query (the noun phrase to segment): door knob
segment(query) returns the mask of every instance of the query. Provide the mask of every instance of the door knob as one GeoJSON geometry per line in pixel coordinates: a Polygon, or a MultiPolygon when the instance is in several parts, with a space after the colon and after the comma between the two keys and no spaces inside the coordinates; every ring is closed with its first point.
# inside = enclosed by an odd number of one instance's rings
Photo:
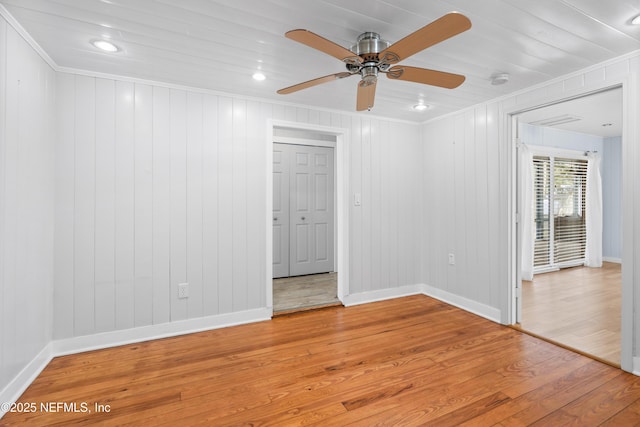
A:
{"type": "Polygon", "coordinates": [[[276,221],[279,219],[276,217],[274,217],[273,220],[276,221]]]}
{"type": "Polygon", "coordinates": [[[301,220],[304,221],[306,219],[303,215],[303,217],[301,217],[301,220]]]}

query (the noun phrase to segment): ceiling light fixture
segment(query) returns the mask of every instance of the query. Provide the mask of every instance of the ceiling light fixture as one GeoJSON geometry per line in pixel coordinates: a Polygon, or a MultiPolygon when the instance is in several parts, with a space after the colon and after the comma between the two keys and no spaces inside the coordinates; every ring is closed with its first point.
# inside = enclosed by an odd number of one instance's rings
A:
{"type": "Polygon", "coordinates": [[[108,41],[100,39],[96,39],[91,41],[91,44],[95,47],[105,52],[107,52],[112,53],[117,52],[121,49],[120,48],[114,44],[108,41]]]}
{"type": "Polygon", "coordinates": [[[507,73],[496,73],[491,76],[491,84],[494,85],[501,85],[506,83],[509,81],[510,75],[507,73]]]}
{"type": "Polygon", "coordinates": [[[430,108],[430,106],[421,102],[411,107],[416,111],[424,111],[430,108]]]}
{"type": "Polygon", "coordinates": [[[259,72],[255,72],[252,76],[253,79],[257,81],[263,81],[267,78],[266,77],[262,72],[258,71],[259,72]]]}
{"type": "Polygon", "coordinates": [[[640,15],[638,15],[632,19],[631,22],[632,25],[640,25],[640,15]]]}

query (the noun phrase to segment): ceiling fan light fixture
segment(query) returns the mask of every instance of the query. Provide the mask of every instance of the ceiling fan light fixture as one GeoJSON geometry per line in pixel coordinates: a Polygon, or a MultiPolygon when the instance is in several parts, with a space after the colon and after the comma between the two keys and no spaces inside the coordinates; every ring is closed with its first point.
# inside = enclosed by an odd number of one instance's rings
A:
{"type": "Polygon", "coordinates": [[[91,41],[91,43],[94,47],[102,51],[110,53],[114,53],[120,51],[120,48],[116,45],[109,41],[102,39],[95,39],[91,41]]]}
{"type": "Polygon", "coordinates": [[[252,75],[252,78],[257,81],[263,81],[267,78],[266,77],[262,72],[258,71],[252,75]]]}
{"type": "Polygon", "coordinates": [[[632,25],[640,25],[640,15],[637,15],[630,21],[632,25]]]}

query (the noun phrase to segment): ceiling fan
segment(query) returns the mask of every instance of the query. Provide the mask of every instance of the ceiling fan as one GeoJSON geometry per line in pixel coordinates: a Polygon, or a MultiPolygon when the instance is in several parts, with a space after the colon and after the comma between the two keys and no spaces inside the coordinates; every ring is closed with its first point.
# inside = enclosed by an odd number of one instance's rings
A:
{"type": "Polygon", "coordinates": [[[347,71],[333,74],[311,80],[278,90],[278,94],[287,94],[328,82],[360,74],[361,79],[358,85],[356,110],[361,111],[373,108],[378,74],[382,73],[391,79],[402,80],[453,89],[462,84],[466,78],[461,75],[416,67],[393,65],[420,51],[465,31],[471,27],[471,21],[461,13],[451,12],[436,20],[393,44],[381,39],[379,34],[372,32],[366,32],[360,35],[350,50],[305,29],[298,29],[287,32],[286,37],[328,54],[346,63],[347,71]]]}

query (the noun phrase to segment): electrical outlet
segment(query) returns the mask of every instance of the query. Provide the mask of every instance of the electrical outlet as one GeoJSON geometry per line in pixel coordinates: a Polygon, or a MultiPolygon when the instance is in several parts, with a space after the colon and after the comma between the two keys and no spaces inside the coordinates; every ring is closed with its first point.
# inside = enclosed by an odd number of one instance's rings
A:
{"type": "Polygon", "coordinates": [[[178,298],[181,299],[188,298],[189,296],[189,284],[187,283],[182,283],[178,284],[178,298]]]}
{"type": "Polygon", "coordinates": [[[449,265],[455,265],[455,255],[453,253],[449,253],[448,256],[448,261],[449,265]]]}

